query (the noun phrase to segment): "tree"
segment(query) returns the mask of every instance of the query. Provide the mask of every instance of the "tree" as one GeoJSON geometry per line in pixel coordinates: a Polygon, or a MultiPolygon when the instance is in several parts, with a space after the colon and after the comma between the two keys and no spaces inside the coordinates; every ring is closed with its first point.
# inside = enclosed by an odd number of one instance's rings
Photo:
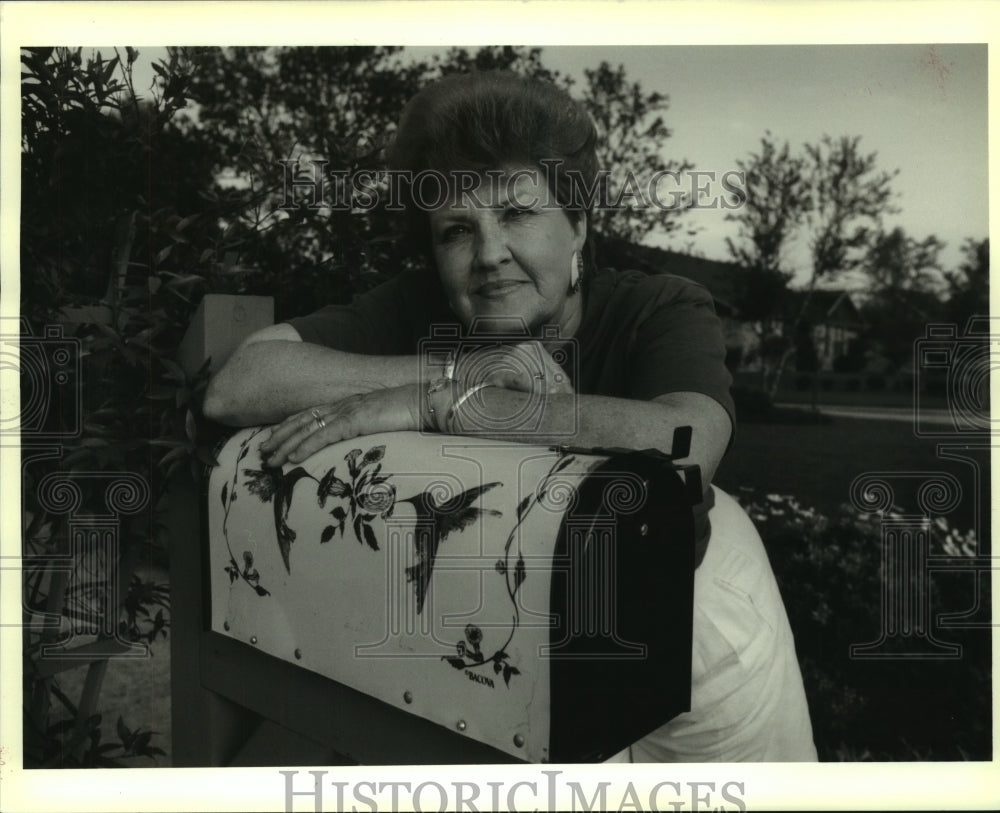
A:
{"type": "Polygon", "coordinates": [[[787,288],[792,276],[786,265],[785,254],[788,243],[804,220],[811,201],[805,171],[805,160],[792,155],[788,141],[779,146],[768,131],[761,140],[760,150],[735,163],[744,175],[748,196],[744,206],[725,217],[739,224],[738,240],[726,239],[727,247],[732,258],[745,269],[737,284],[735,304],[742,318],[753,323],[762,351],[764,389],[770,390],[776,358],[763,350],[774,346],[787,288]]]}
{"type": "Polygon", "coordinates": [[[989,239],[976,240],[969,237],[962,246],[964,260],[957,270],[945,274],[949,296],[946,305],[946,317],[961,328],[973,316],[986,316],[990,315],[989,300],[989,239]]]}
{"type": "Polygon", "coordinates": [[[779,147],[768,132],[761,142],[761,150],[736,164],[745,172],[748,198],[744,207],[728,217],[740,224],[739,241],[727,241],[731,255],[747,269],[739,304],[743,317],[756,321],[762,338],[761,347],[766,357],[764,386],[772,398],[779,387],[783,369],[796,351],[797,341],[816,285],[862,265],[879,230],[882,216],[891,211],[893,173],[878,170],[876,153],[864,154],[860,151],[860,137],[822,138],[817,144],[804,144],[802,154],[794,154],[787,143],[779,147]],[[798,236],[809,248],[809,280],[794,316],[787,313],[785,292],[792,275],[784,266],[783,254],[788,243],[798,236]],[[779,323],[769,327],[770,320],[779,323]]]}
{"type": "Polygon", "coordinates": [[[877,170],[877,153],[863,155],[860,151],[860,137],[844,136],[836,140],[825,135],[818,144],[805,146],[810,172],[809,184],[812,201],[807,214],[811,267],[809,290],[814,290],[816,283],[858,267],[862,263],[883,215],[895,211],[891,205],[892,191],[891,182],[899,170],[889,173],[877,170]]]}
{"type": "Polygon", "coordinates": [[[805,175],[805,161],[800,157],[791,155],[788,141],[779,147],[769,131],[761,140],[761,151],[735,163],[744,176],[747,188],[752,192],[743,207],[725,218],[738,223],[740,244],[727,237],[727,247],[734,260],[748,269],[756,269],[790,278],[792,274],[786,270],[784,254],[787,243],[803,220],[810,202],[805,175]]]}
{"type": "Polygon", "coordinates": [[[351,179],[366,173],[372,178],[383,165],[382,149],[393,132],[403,105],[425,82],[432,69],[426,62],[404,63],[395,47],[243,48],[192,49],[194,64],[192,92],[201,107],[186,123],[188,136],[213,152],[218,168],[216,185],[206,193],[210,202],[234,201],[233,214],[223,220],[231,280],[237,291],[275,296],[278,319],[314,309],[317,303],[346,303],[356,293],[378,283],[410,261],[395,238],[396,218],[386,209],[383,195],[376,206],[360,206],[351,179]],[[322,193],[313,207],[308,183],[323,181],[322,193]]]}
{"type": "Polygon", "coordinates": [[[655,230],[659,235],[668,235],[679,228],[678,218],[690,201],[670,205],[673,201],[665,200],[666,208],[661,208],[648,199],[648,185],[656,173],[665,172],[682,174],[693,167],[688,161],[664,160],[665,144],[672,134],[662,116],[669,106],[669,98],[658,92],[646,93],[638,82],[628,82],[623,64],[614,69],[605,61],[596,68],[585,72],[587,87],[580,99],[597,126],[599,166],[608,173],[607,200],[612,206],[594,211],[592,227],[603,237],[638,243],[655,230]],[[636,202],[625,208],[624,203],[631,199],[636,202]]]}
{"type": "Polygon", "coordinates": [[[784,347],[776,367],[770,389],[772,397],[779,387],[784,368],[795,352],[794,339],[809,308],[812,295],[819,283],[828,281],[861,265],[874,238],[879,233],[882,217],[892,211],[892,180],[899,171],[885,172],[878,169],[876,153],[863,154],[860,150],[860,137],[843,136],[837,139],[825,135],[818,143],[804,145],[808,202],[805,206],[805,236],[809,251],[809,278],[797,312],[783,329],[784,347]]]}
{"type": "Polygon", "coordinates": [[[864,339],[896,369],[912,360],[913,342],[923,334],[926,324],[942,319],[940,295],[942,280],[939,257],[944,245],[933,234],[920,242],[898,227],[887,233],[880,232],[870,247],[862,267],[871,281],[870,296],[862,311],[867,324],[864,339]]]}
{"type": "Polygon", "coordinates": [[[60,305],[91,304],[103,298],[107,306],[114,309],[130,251],[150,253],[144,238],[157,229],[142,229],[141,217],[154,215],[147,201],[167,200],[182,206],[192,203],[199,185],[211,181],[211,166],[186,150],[170,120],[185,103],[183,70],[177,62],[161,64],[162,77],[146,99],[132,88],[132,66],[138,53],[129,48],[123,60],[118,54],[108,59],[98,51],[85,60],[82,49],[40,48],[23,51],[21,138],[22,185],[21,202],[21,268],[23,313],[42,322],[52,317],[60,305]]]}
{"type": "Polygon", "coordinates": [[[869,360],[883,359],[881,364],[888,370],[906,369],[913,359],[914,342],[924,335],[926,324],[943,321],[945,317],[943,306],[938,295],[924,290],[916,289],[900,289],[889,294],[873,297],[862,305],[861,313],[865,326],[861,339],[869,360]]]}
{"type": "Polygon", "coordinates": [[[932,234],[920,242],[898,227],[887,233],[880,231],[869,247],[860,267],[871,282],[870,295],[862,310],[865,323],[864,342],[872,350],[886,359],[891,367],[899,369],[912,359],[913,342],[924,334],[925,325],[942,317],[940,291],[942,283],[939,254],[945,245],[932,234]]]}
{"type": "Polygon", "coordinates": [[[870,291],[874,295],[890,294],[895,291],[914,290],[933,292],[939,290],[943,281],[939,257],[940,251],[946,246],[933,234],[921,241],[911,237],[899,226],[888,233],[880,231],[869,246],[861,266],[871,281],[870,291]]]}
{"type": "Polygon", "coordinates": [[[791,339],[796,335],[808,310],[813,293],[820,282],[829,280],[861,265],[881,223],[882,216],[893,211],[891,204],[892,193],[891,182],[899,170],[890,173],[877,170],[877,153],[861,154],[859,137],[843,136],[835,140],[826,134],[818,144],[805,144],[810,200],[806,212],[811,267],[805,295],[787,333],[789,337],[777,366],[771,389],[772,397],[779,386],[783,370],[796,349],[791,339]]]}
{"type": "Polygon", "coordinates": [[[473,55],[463,48],[454,47],[448,50],[443,58],[436,58],[431,65],[442,75],[475,71],[504,70],[551,82],[560,86],[567,90],[571,89],[574,83],[572,79],[547,68],[542,62],[542,47],[527,48],[515,46],[482,46],[473,55]]]}

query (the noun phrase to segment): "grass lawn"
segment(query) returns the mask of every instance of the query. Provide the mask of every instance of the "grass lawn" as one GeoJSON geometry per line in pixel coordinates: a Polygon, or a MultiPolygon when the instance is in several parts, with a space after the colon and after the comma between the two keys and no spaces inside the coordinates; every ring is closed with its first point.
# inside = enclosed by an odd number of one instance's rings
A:
{"type": "MultiPolygon", "coordinates": [[[[989,759],[990,749],[990,630],[943,627],[930,620],[935,638],[964,647],[958,656],[941,660],[918,658],[863,659],[850,657],[850,647],[877,639],[880,624],[881,548],[878,534],[789,531],[761,528],[793,628],[821,760],[922,760],[989,759]]],[[[977,501],[983,504],[981,544],[989,537],[989,457],[979,452],[984,478],[976,494],[974,468],[969,464],[937,457],[938,441],[915,437],[909,422],[839,418],[821,425],[740,424],[735,442],[715,478],[715,484],[734,494],[747,485],[760,492],[786,494],[832,517],[840,504],[849,502],[851,482],[859,475],[884,471],[903,513],[921,514],[915,491],[927,477],[902,477],[907,473],[951,472],[962,486],[958,507],[944,515],[952,526],[964,530],[974,527],[977,501]]],[[[969,610],[973,604],[974,574],[932,575],[928,594],[931,612],[969,610]]],[[[905,648],[913,644],[903,636],[896,640],[905,648]]]]}
{"type": "MultiPolygon", "coordinates": [[[[957,477],[962,486],[961,499],[956,509],[947,515],[950,523],[963,529],[973,527],[976,501],[973,468],[959,461],[937,458],[938,440],[915,437],[910,422],[838,418],[827,424],[787,424],[742,423],[738,425],[735,441],[717,472],[714,483],[730,493],[737,494],[742,485],[772,493],[793,494],[803,503],[826,513],[834,511],[838,505],[850,502],[850,485],[857,476],[871,472],[948,472],[957,477]]],[[[920,513],[915,493],[921,478],[889,478],[896,492],[895,502],[907,512],[920,513]]],[[[980,492],[989,495],[989,470],[986,456],[980,492]]],[[[984,518],[988,533],[988,513],[984,518]]]]}
{"type": "MultiPolygon", "coordinates": [[[[833,406],[861,406],[913,408],[914,398],[912,391],[886,392],[819,391],[815,398],[811,389],[805,390],[783,389],[777,392],[774,399],[775,403],[814,404],[814,400],[819,404],[833,406]]],[[[944,396],[931,396],[923,395],[920,401],[920,406],[935,409],[945,409],[949,404],[944,396]]]]}

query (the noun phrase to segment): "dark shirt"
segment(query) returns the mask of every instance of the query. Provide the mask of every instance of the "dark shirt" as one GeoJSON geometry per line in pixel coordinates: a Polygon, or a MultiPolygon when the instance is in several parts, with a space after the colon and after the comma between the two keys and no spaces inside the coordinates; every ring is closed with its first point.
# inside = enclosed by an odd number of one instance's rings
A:
{"type": "MultiPolygon", "coordinates": [[[[648,275],[641,272],[601,269],[589,280],[584,292],[584,313],[564,365],[577,393],[647,400],[666,393],[688,391],[707,395],[724,407],[735,427],[735,410],[730,391],[732,379],[724,363],[725,349],[721,326],[708,290],[690,280],[669,274],[648,275]]],[[[289,320],[304,341],[354,353],[383,355],[412,355],[421,352],[421,342],[431,336],[432,326],[456,323],[436,277],[424,272],[407,271],[354,300],[350,306],[328,306],[312,314],[289,320]]],[[[710,532],[707,514],[715,500],[710,488],[695,510],[697,563],[702,560],[710,532]]]]}

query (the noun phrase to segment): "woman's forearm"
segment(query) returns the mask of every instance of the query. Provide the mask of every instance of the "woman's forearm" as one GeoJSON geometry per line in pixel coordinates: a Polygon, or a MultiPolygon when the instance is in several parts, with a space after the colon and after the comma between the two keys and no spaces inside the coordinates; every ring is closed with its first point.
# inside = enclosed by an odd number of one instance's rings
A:
{"type": "Polygon", "coordinates": [[[692,426],[691,454],[680,462],[700,465],[704,484],[708,486],[726,449],[732,431],[730,419],[724,408],[713,399],[700,393],[686,392],[670,393],[649,401],[626,399],[595,395],[550,395],[543,400],[538,396],[506,389],[488,388],[477,393],[459,407],[445,431],[533,444],[614,447],[641,449],[651,448],[670,453],[674,429],[681,426],[692,426]]]}
{"type": "Polygon", "coordinates": [[[353,354],[295,340],[274,339],[244,343],[209,382],[203,407],[206,416],[221,423],[239,426],[276,422],[295,412],[320,404],[335,402],[350,395],[417,382],[422,375],[426,378],[441,374],[440,370],[422,369],[417,356],[380,356],[353,354]]]}

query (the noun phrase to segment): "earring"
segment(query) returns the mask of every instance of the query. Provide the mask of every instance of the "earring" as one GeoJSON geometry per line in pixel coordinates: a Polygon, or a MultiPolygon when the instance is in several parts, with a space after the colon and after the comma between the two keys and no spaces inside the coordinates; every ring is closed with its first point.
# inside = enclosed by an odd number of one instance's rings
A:
{"type": "Polygon", "coordinates": [[[582,253],[575,251],[571,259],[571,263],[570,284],[568,292],[571,295],[578,293],[580,289],[583,272],[583,260],[582,253]]]}

